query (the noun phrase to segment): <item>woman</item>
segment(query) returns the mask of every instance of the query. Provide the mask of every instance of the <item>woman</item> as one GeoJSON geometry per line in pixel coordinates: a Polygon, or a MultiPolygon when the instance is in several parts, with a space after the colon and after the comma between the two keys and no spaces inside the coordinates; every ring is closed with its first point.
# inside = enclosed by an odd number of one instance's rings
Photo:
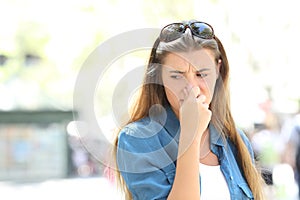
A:
{"type": "Polygon", "coordinates": [[[152,49],[143,84],[138,100],[134,106],[131,118],[127,125],[120,130],[117,138],[115,152],[119,181],[126,193],[126,199],[187,199],[191,200],[218,199],[263,199],[262,178],[254,166],[253,151],[247,138],[243,132],[236,129],[230,110],[228,81],[229,71],[229,66],[224,48],[219,40],[214,34],[213,28],[207,23],[195,21],[169,24],[163,28],[152,49]]]}

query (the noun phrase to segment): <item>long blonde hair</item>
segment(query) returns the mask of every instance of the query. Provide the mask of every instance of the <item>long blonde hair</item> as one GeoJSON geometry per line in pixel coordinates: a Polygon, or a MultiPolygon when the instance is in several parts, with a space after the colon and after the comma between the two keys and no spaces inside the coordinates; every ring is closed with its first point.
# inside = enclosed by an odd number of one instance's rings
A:
{"type": "MultiPolygon", "coordinates": [[[[165,89],[162,84],[161,69],[161,64],[163,64],[166,54],[173,52],[186,52],[196,50],[203,48],[211,50],[214,54],[216,64],[221,59],[220,75],[216,82],[215,90],[210,107],[213,114],[212,117],[211,122],[218,131],[223,137],[225,139],[227,138],[233,142],[237,149],[237,161],[248,184],[252,192],[255,199],[260,200],[264,199],[263,190],[262,186],[263,182],[262,177],[254,165],[248,149],[237,130],[230,109],[229,82],[229,65],[224,48],[220,40],[216,37],[210,40],[194,37],[190,34],[186,34],[182,37],[173,42],[161,44],[159,39],[156,40],[152,48],[146,71],[140,93],[139,97],[133,106],[131,117],[127,124],[138,120],[148,116],[148,113],[152,105],[159,104],[166,107],[169,104],[165,93],[165,89]]],[[[119,185],[125,193],[125,199],[132,199],[131,195],[119,171],[117,171],[116,175],[119,185]]],[[[118,138],[117,136],[115,142],[114,157],[116,157],[117,146],[118,142],[118,138]]]]}

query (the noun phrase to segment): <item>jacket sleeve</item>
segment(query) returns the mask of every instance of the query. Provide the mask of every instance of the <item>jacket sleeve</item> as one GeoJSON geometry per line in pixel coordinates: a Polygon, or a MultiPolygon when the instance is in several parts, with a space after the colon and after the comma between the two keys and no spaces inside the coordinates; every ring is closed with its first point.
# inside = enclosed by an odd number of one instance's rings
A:
{"type": "Polygon", "coordinates": [[[118,140],[117,155],[117,164],[121,174],[126,184],[134,199],[139,200],[145,199],[149,200],[156,199],[166,199],[172,186],[173,181],[175,174],[175,165],[166,152],[161,144],[157,135],[146,137],[140,137],[136,132],[145,130],[131,129],[127,127],[120,132],[118,140]]]}

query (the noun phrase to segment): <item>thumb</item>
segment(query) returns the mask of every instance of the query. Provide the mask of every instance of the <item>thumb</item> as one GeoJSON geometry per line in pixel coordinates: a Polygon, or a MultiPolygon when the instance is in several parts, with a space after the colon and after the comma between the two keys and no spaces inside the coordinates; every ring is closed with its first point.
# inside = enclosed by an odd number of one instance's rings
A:
{"type": "Polygon", "coordinates": [[[199,87],[198,86],[194,86],[192,89],[192,93],[193,93],[195,98],[198,98],[200,96],[201,92],[199,87]]]}

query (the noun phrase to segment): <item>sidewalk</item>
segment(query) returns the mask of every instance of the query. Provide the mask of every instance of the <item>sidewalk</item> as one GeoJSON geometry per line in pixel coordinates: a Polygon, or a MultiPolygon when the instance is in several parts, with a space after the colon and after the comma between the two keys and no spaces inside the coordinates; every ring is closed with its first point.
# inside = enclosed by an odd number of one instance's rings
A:
{"type": "Polygon", "coordinates": [[[6,198],[4,199],[15,200],[23,199],[38,200],[42,199],[45,200],[61,199],[80,200],[86,199],[93,200],[117,200],[122,199],[115,187],[104,178],[76,178],[72,179],[49,180],[44,182],[39,183],[23,184],[12,184],[0,182],[0,186],[1,196],[6,198]]]}

